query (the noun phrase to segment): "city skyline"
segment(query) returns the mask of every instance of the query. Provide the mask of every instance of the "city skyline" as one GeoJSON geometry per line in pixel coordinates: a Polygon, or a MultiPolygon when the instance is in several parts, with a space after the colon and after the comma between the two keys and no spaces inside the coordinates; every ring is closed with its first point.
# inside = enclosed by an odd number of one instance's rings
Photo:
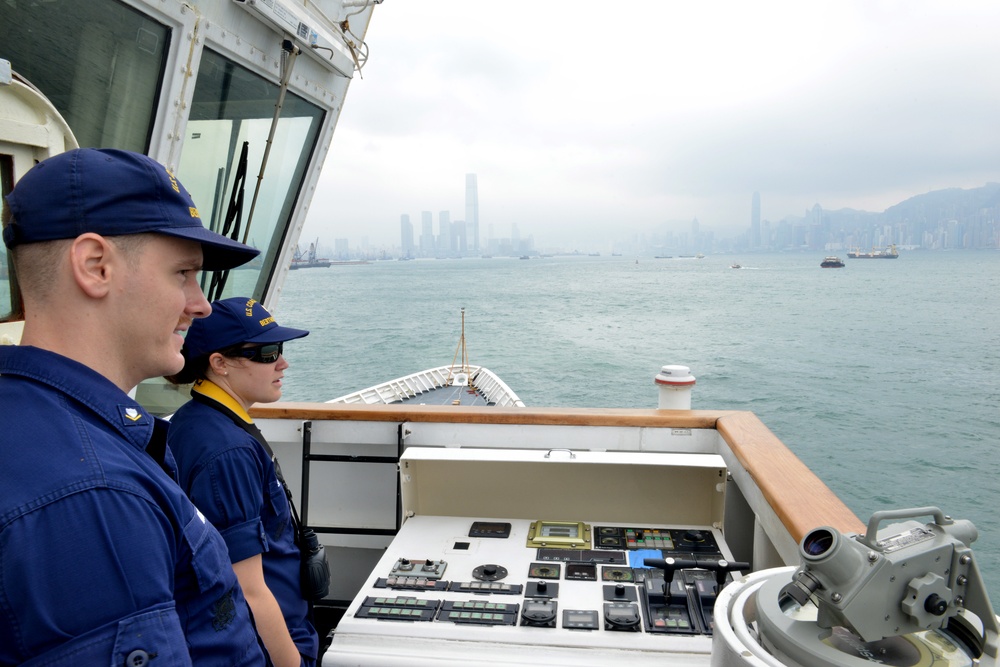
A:
{"type": "MultiPolygon", "coordinates": [[[[751,194],[747,214],[748,224],[729,233],[722,233],[700,223],[698,219],[655,226],[633,233],[623,233],[609,220],[605,237],[586,243],[550,243],[537,247],[533,233],[522,238],[517,223],[510,223],[510,235],[497,234],[491,223],[485,236],[487,242],[480,247],[454,243],[450,238],[444,246],[434,239],[406,253],[406,228],[410,214],[401,214],[400,242],[375,246],[366,242],[355,245],[340,237],[335,243],[339,258],[384,255],[418,257],[465,257],[478,255],[517,256],[542,253],[603,252],[653,255],[667,253],[815,250],[837,251],[893,245],[926,249],[1000,248],[1000,184],[987,184],[978,188],[941,190],[910,197],[878,212],[849,208],[827,210],[818,202],[798,216],[789,215],[777,220],[761,217],[761,211],[767,195],[756,191],[751,194]],[[926,201],[930,198],[947,200],[936,209],[926,201]],[[351,252],[343,253],[339,250],[348,246],[351,252]]],[[[441,238],[441,219],[450,220],[450,211],[439,211],[439,235],[433,235],[433,214],[425,210],[422,215],[427,238],[441,238]]],[[[467,197],[478,203],[477,193],[467,188],[467,197]]],[[[451,224],[468,229],[463,220],[451,224]]]]}
{"type": "Polygon", "coordinates": [[[418,236],[408,213],[400,214],[399,255],[405,258],[428,257],[448,257],[473,255],[481,251],[480,240],[478,196],[478,184],[476,174],[466,173],[465,178],[465,219],[452,221],[450,210],[438,211],[438,233],[434,235],[433,222],[433,213],[429,211],[421,211],[421,228],[418,236]]]}
{"type": "Polygon", "coordinates": [[[464,257],[482,254],[486,256],[499,255],[522,255],[533,251],[532,238],[521,239],[516,222],[510,224],[510,235],[504,236],[502,232],[499,236],[494,233],[494,225],[489,225],[487,234],[482,236],[479,223],[478,179],[476,174],[466,173],[465,178],[465,220],[451,220],[450,211],[438,211],[438,234],[433,233],[433,215],[431,211],[421,211],[421,232],[418,237],[407,212],[400,215],[400,233],[398,250],[400,256],[406,258],[429,257],[464,257]]]}
{"type": "Polygon", "coordinates": [[[511,30],[504,4],[430,0],[425,3],[385,3],[377,7],[365,40],[371,52],[362,77],[354,78],[306,224],[310,236],[367,237],[372,245],[398,244],[399,213],[449,210],[452,220],[464,218],[464,173],[479,175],[480,229],[516,224],[540,246],[601,243],[606,224],[638,235],[668,223],[681,235],[694,219],[720,237],[742,233],[749,223],[748,204],[754,190],[762,193],[761,218],[775,221],[813,208],[881,210],[910,196],[943,188],[977,186],[999,180],[1000,44],[993,32],[1000,19],[1000,4],[959,0],[945,4],[850,0],[835,3],[765,2],[672,3],[638,0],[612,26],[612,39],[597,45],[592,35],[606,25],[607,3],[555,0],[533,6],[530,18],[511,30]]]}

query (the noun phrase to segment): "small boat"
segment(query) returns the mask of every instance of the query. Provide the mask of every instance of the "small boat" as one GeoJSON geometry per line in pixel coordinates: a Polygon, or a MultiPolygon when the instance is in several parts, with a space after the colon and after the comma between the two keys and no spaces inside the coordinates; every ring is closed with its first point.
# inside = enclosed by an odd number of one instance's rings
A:
{"type": "Polygon", "coordinates": [[[827,256],[821,263],[821,268],[841,268],[845,266],[844,262],[840,258],[836,256],[827,256]]]}
{"type": "Polygon", "coordinates": [[[729,267],[732,269],[739,269],[743,268],[740,264],[736,263],[734,263],[729,267]]]}

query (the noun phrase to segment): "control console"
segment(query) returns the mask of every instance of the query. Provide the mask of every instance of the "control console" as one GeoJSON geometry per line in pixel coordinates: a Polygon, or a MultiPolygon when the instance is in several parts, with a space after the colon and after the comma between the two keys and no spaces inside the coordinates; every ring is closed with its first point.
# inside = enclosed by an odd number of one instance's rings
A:
{"type": "Polygon", "coordinates": [[[407,646],[426,648],[434,659],[452,658],[450,651],[468,655],[476,642],[489,642],[491,651],[539,651],[535,658],[542,663],[545,651],[579,652],[599,649],[661,652],[677,650],[706,655],[711,652],[715,600],[720,589],[748,564],[734,562],[719,531],[709,526],[662,526],[593,522],[418,516],[408,519],[338,627],[323,665],[366,663],[360,656],[408,637],[415,642],[407,646]]]}

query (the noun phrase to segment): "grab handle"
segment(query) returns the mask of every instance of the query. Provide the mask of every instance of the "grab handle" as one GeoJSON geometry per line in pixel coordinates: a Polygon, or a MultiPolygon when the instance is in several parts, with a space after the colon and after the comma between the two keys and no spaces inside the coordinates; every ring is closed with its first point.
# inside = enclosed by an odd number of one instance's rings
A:
{"type": "Polygon", "coordinates": [[[550,449],[544,456],[544,458],[550,458],[553,452],[565,452],[569,454],[569,459],[576,459],[575,454],[572,450],[564,448],[558,448],[556,449],[550,449]]]}
{"type": "Polygon", "coordinates": [[[876,542],[878,527],[882,521],[891,519],[912,518],[933,515],[936,524],[944,526],[954,523],[950,518],[945,516],[942,510],[936,507],[929,506],[917,508],[877,511],[873,513],[868,523],[866,532],[863,542],[873,549],[877,548],[876,542]]]}

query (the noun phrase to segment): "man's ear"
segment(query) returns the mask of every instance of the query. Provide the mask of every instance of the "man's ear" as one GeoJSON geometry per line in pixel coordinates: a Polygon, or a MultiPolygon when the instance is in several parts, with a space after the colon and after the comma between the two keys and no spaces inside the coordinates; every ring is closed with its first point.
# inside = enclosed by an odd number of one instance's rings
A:
{"type": "Polygon", "coordinates": [[[70,247],[70,265],[75,282],[84,293],[93,298],[102,298],[110,291],[111,281],[116,255],[114,246],[103,236],[93,233],[85,233],[75,238],[70,247]]]}

